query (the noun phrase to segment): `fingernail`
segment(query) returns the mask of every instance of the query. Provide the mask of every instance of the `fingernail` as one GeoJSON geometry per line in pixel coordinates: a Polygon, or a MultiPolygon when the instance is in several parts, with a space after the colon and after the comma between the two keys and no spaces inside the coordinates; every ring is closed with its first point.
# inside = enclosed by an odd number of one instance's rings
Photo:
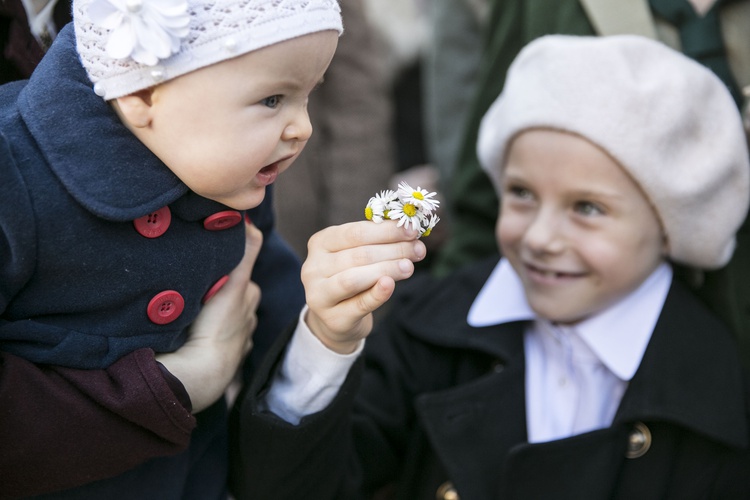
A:
{"type": "Polygon", "coordinates": [[[405,273],[408,273],[412,271],[412,262],[406,259],[403,259],[399,261],[398,265],[400,270],[405,273]]]}
{"type": "Polygon", "coordinates": [[[416,241],[414,247],[415,256],[416,256],[418,260],[422,260],[425,257],[426,253],[426,248],[424,244],[420,241],[416,241]]]}

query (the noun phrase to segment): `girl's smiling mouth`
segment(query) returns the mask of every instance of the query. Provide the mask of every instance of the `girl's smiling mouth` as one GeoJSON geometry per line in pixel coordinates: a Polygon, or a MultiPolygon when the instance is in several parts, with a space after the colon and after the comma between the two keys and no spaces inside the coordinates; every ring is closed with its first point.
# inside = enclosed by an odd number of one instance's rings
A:
{"type": "Polygon", "coordinates": [[[524,266],[526,273],[530,280],[542,284],[556,284],[561,282],[583,277],[585,273],[577,272],[570,272],[547,269],[542,268],[525,262],[524,266]]]}

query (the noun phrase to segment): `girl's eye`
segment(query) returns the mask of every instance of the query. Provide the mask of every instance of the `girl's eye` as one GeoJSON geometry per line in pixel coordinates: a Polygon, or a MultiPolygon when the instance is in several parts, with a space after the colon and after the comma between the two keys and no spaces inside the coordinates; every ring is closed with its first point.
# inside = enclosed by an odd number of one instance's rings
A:
{"type": "Polygon", "coordinates": [[[531,199],[532,195],[531,191],[523,187],[519,186],[511,186],[506,186],[506,193],[511,196],[518,199],[524,200],[531,199]]]}
{"type": "Polygon", "coordinates": [[[574,209],[577,213],[588,216],[599,215],[604,215],[604,210],[600,206],[594,203],[586,201],[582,201],[575,204],[574,209]]]}
{"type": "Polygon", "coordinates": [[[278,95],[275,95],[264,98],[261,102],[263,105],[272,109],[276,108],[280,102],[281,98],[282,97],[278,95]]]}

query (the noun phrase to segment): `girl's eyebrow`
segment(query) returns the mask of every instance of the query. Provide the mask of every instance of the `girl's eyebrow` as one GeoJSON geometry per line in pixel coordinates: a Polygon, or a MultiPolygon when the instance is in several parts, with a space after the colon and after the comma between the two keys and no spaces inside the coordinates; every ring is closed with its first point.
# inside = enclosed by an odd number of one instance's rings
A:
{"type": "Polygon", "coordinates": [[[615,189],[611,189],[604,187],[606,188],[594,189],[583,189],[574,191],[577,196],[584,197],[595,197],[604,196],[609,198],[620,199],[626,198],[621,192],[615,189]]]}

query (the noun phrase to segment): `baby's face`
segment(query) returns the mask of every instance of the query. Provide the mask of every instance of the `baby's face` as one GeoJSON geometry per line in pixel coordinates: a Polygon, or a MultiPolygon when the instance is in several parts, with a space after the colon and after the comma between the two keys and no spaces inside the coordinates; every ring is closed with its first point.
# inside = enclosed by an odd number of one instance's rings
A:
{"type": "Polygon", "coordinates": [[[574,323],[602,310],[639,286],[663,260],[666,252],[665,239],[657,216],[639,187],[611,157],[592,143],[578,136],[551,130],[535,129],[521,133],[511,144],[503,177],[497,235],[500,248],[522,280],[528,301],[537,314],[554,322],[574,323]]]}
{"type": "Polygon", "coordinates": [[[303,149],[312,132],[307,110],[308,96],[322,79],[337,46],[338,36],[335,31],[323,31],[282,42],[192,72],[158,86],[152,93],[150,131],[138,136],[189,188],[200,195],[239,210],[255,207],[263,201],[266,186],[272,183],[280,173],[286,170],[303,149]]]}

